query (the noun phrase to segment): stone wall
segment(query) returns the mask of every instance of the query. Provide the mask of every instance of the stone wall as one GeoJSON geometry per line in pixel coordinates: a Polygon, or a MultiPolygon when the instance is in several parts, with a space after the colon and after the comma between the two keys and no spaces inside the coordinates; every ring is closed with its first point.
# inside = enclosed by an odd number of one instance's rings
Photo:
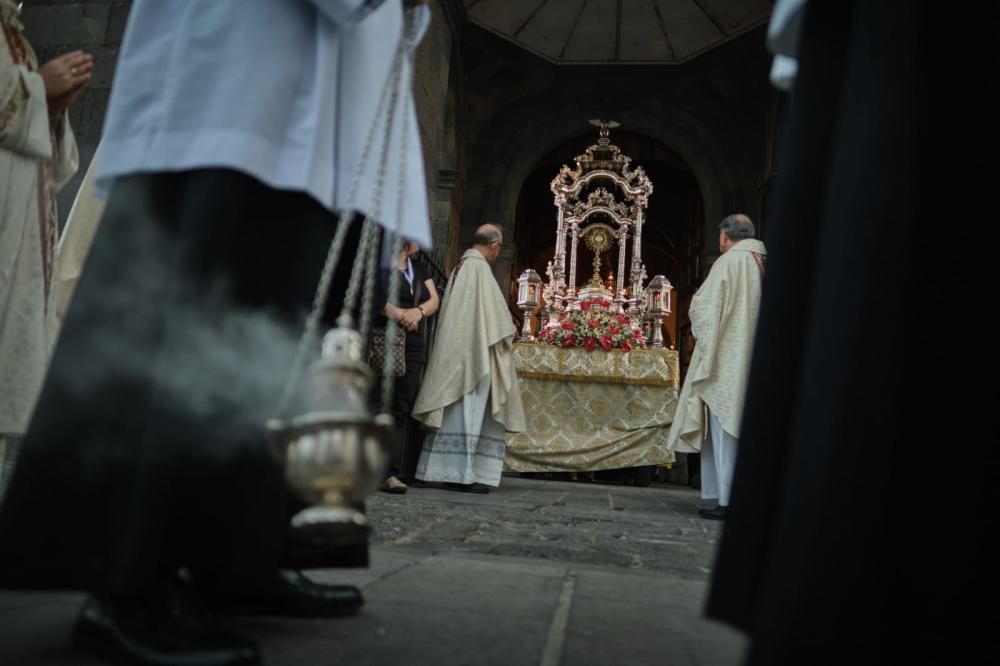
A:
{"type": "Polygon", "coordinates": [[[461,11],[456,3],[445,0],[431,1],[432,23],[416,54],[415,67],[414,95],[421,132],[421,142],[425,159],[434,249],[429,253],[440,268],[453,263],[453,250],[449,240],[452,228],[457,228],[459,211],[455,199],[461,200],[462,185],[461,170],[461,146],[457,136],[457,101],[459,93],[460,61],[454,55],[463,22],[461,11]]]}

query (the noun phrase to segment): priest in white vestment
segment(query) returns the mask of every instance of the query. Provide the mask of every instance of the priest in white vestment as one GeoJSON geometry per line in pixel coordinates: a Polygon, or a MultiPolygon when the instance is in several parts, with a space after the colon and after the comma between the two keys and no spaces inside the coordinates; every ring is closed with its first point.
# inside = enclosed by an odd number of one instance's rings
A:
{"type": "Polygon", "coordinates": [[[444,297],[436,340],[428,361],[427,371],[413,410],[413,417],[433,430],[427,437],[417,466],[416,479],[443,483],[446,489],[485,493],[500,484],[505,448],[505,431],[520,432],[527,428],[512,353],[512,345],[516,329],[510,317],[505,299],[490,269],[502,246],[502,232],[494,225],[484,225],[476,231],[473,248],[466,251],[452,273],[444,297]]]}
{"type": "Polygon", "coordinates": [[[10,0],[0,0],[0,493],[12,468],[18,441],[24,435],[45,376],[53,332],[53,270],[58,232],[56,193],[78,169],[78,150],[68,119],[68,108],[92,76],[92,57],[81,52],[66,53],[39,67],[38,59],[24,35],[16,4],[10,0]]]}
{"type": "Polygon", "coordinates": [[[668,448],[677,452],[701,452],[701,490],[703,499],[718,499],[718,506],[698,512],[705,518],[723,520],[729,501],[746,388],[760,303],[766,253],[764,244],[754,238],[755,228],[748,216],[736,214],[725,218],[720,225],[720,256],[713,265],[706,279],[691,300],[689,311],[692,334],[697,341],[689,366],[668,441],[668,448]]]}

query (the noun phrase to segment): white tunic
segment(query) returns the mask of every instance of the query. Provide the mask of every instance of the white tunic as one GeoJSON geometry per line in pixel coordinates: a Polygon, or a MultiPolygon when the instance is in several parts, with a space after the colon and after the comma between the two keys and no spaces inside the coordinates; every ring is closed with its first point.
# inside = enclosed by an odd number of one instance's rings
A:
{"type": "MultiPolygon", "coordinates": [[[[348,194],[404,22],[400,0],[253,0],[137,0],[133,3],[112,89],[98,174],[97,193],[103,199],[114,177],[138,172],[187,170],[212,167],[242,170],[272,187],[305,192],[333,211],[347,206],[348,194]]],[[[412,94],[408,89],[397,106],[396,129],[406,122],[410,146],[404,156],[397,131],[390,142],[384,204],[378,221],[394,227],[398,185],[403,180],[403,233],[427,248],[431,240],[424,166],[412,94]]],[[[383,142],[377,141],[353,208],[369,213],[372,189],[383,142]]],[[[414,48],[429,24],[429,8],[417,9],[420,29],[409,47],[414,48]]]]}
{"type": "Polygon", "coordinates": [[[10,0],[0,0],[0,136],[0,436],[21,436],[26,430],[47,369],[51,343],[54,339],[52,323],[53,272],[57,229],[55,191],[72,176],[79,164],[76,145],[64,112],[55,130],[50,132],[50,119],[44,84],[36,70],[38,60],[23,37],[15,6],[10,0]]]}

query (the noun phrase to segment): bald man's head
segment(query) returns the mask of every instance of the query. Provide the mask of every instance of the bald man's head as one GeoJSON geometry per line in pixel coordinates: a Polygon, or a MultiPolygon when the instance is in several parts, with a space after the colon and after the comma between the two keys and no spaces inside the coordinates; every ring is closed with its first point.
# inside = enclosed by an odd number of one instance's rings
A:
{"type": "Polygon", "coordinates": [[[484,224],[477,228],[473,238],[473,245],[487,245],[495,241],[502,241],[502,233],[498,226],[491,224],[484,224]]]}
{"type": "Polygon", "coordinates": [[[473,247],[479,251],[487,260],[491,264],[495,262],[502,246],[502,232],[499,227],[491,224],[485,224],[476,229],[473,239],[473,247]]]}
{"type": "Polygon", "coordinates": [[[735,214],[725,217],[719,225],[720,233],[720,252],[724,253],[733,245],[742,240],[755,237],[755,228],[750,218],[744,214],[735,214]]]}

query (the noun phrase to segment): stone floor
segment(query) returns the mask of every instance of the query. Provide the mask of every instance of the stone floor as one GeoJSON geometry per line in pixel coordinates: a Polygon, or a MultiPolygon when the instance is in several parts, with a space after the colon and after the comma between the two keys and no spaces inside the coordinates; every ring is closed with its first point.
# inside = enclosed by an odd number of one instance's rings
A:
{"type": "MultiPolygon", "coordinates": [[[[512,477],[487,496],[415,487],[403,496],[379,494],[371,499],[368,512],[375,525],[370,569],[312,571],[313,578],[330,582],[352,582],[362,587],[367,600],[363,614],[347,619],[296,621],[272,619],[234,620],[234,625],[259,641],[268,666],[346,664],[353,666],[522,665],[555,666],[617,664],[641,666],[738,665],[744,644],[742,635],[701,615],[720,524],[697,518],[698,492],[679,485],[654,485],[647,488],[594,483],[533,480],[512,477]]],[[[4,666],[83,666],[102,663],[72,648],[67,637],[80,600],[79,594],[0,594],[0,663],[4,666]]]]}

